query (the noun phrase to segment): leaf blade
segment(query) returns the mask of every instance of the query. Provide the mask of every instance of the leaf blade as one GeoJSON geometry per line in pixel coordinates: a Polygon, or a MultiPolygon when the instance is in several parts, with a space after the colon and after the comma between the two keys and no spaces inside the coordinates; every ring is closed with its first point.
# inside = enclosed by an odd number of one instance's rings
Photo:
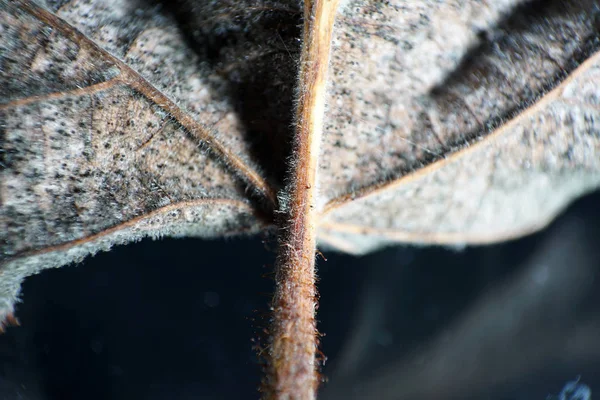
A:
{"type": "MultiPolygon", "coordinates": [[[[598,166],[597,101],[596,71],[597,31],[592,10],[596,2],[585,2],[571,8],[557,2],[549,4],[540,14],[526,10],[505,22],[508,36],[478,50],[441,86],[405,105],[405,122],[413,132],[432,131],[435,138],[419,142],[417,135],[405,142],[395,130],[376,130],[372,138],[363,140],[359,152],[371,151],[357,167],[346,166],[347,188],[338,192],[324,192],[330,198],[323,208],[323,231],[330,237],[339,229],[337,240],[347,249],[349,239],[360,253],[391,243],[401,241],[424,243],[478,243],[504,240],[540,229],[574,198],[598,186],[598,166]],[[496,175],[505,175],[504,183],[508,183],[510,175],[524,177],[520,185],[508,184],[504,194],[496,193],[496,205],[482,208],[482,203],[490,203],[489,193],[502,185],[493,181],[494,170],[496,175]],[[401,150],[407,143],[415,149],[416,158],[408,168],[390,167],[401,160],[408,160],[412,155],[401,150]],[[586,105],[575,105],[572,99],[560,98],[563,89],[586,95],[586,105]],[[467,161],[460,161],[461,157],[477,151],[485,152],[467,161]],[[517,143],[517,134],[510,130],[529,130],[521,134],[522,143],[517,143]],[[384,141],[377,152],[364,149],[384,141]],[[361,200],[362,196],[387,198],[387,200],[361,200]],[[536,182],[538,193],[524,181],[536,182]],[[564,64],[571,77],[562,70],[556,60],[564,64]],[[521,53],[521,58],[517,60],[508,56],[521,53]],[[573,179],[578,180],[580,185],[570,186],[573,179]],[[560,193],[551,201],[554,194],[551,188],[560,193]],[[433,124],[427,130],[424,121],[433,124]],[[359,251],[361,239],[366,243],[359,251]],[[368,178],[374,172],[378,179],[368,178]]],[[[356,141],[361,134],[354,125],[347,136],[356,141]]],[[[396,92],[392,85],[387,98],[396,92]]],[[[337,154],[330,149],[331,158],[337,154]]]]}
{"type": "MultiPolygon", "coordinates": [[[[0,319],[11,312],[22,277],[44,269],[82,260],[85,255],[146,236],[187,235],[210,237],[252,232],[266,228],[269,218],[248,196],[239,176],[267,197],[263,204],[268,210],[269,197],[273,197],[270,185],[246,159],[250,158],[227,148],[205,127],[128,65],[102,48],[68,23],[32,2],[22,1],[11,2],[1,1],[0,6],[0,21],[13,38],[5,43],[25,45],[3,49],[1,64],[19,66],[27,72],[22,80],[18,75],[19,69],[14,67],[2,76],[3,103],[0,108],[2,122],[2,169],[0,177],[0,287],[0,319]],[[16,87],[3,84],[15,81],[16,87]],[[102,67],[109,72],[97,72],[102,67]]],[[[103,41],[110,42],[116,36],[110,21],[99,29],[103,41]]],[[[58,12],[67,13],[81,6],[77,1],[62,5],[58,12]]],[[[172,35],[160,37],[165,40],[180,40],[172,35]]],[[[209,106],[202,115],[215,114],[209,106]]],[[[124,56],[128,54],[134,44],[130,41],[124,56]]],[[[144,26],[138,31],[140,35],[149,29],[144,26]]],[[[206,107],[196,101],[194,107],[206,107]]]]}

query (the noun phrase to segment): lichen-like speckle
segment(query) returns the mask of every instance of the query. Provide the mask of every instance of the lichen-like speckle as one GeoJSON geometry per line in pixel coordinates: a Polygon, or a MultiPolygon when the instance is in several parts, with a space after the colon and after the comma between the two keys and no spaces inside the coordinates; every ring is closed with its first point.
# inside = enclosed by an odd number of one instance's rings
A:
{"type": "Polygon", "coordinates": [[[360,253],[392,242],[482,243],[517,236],[540,228],[573,199],[600,184],[600,149],[598,99],[598,56],[593,54],[600,49],[597,0],[568,3],[553,0],[538,8],[522,2],[475,2],[459,7],[457,2],[385,2],[374,4],[357,1],[348,3],[338,24],[329,105],[329,116],[321,165],[321,197],[327,215],[323,223],[323,243],[332,238],[331,246],[360,253]],[[571,74],[577,78],[565,80],[571,74]]]}
{"type": "Polygon", "coordinates": [[[259,176],[246,142],[244,130],[228,96],[218,96],[214,81],[222,80],[209,65],[201,64],[167,14],[159,12],[159,7],[139,8],[139,3],[125,0],[110,5],[92,1],[48,2],[44,4],[62,20],[56,21],[54,15],[33,3],[0,1],[0,68],[2,72],[0,87],[0,319],[12,312],[22,278],[43,269],[79,261],[86,255],[147,236],[155,237],[188,235],[210,237],[254,232],[264,227],[265,219],[258,219],[257,205],[249,199],[246,184],[232,166],[232,159],[244,161],[245,173],[259,176]],[[225,142],[229,153],[214,151],[218,130],[201,127],[220,122],[230,135],[225,142]],[[194,122],[181,122],[182,116],[192,114],[194,122]]]}

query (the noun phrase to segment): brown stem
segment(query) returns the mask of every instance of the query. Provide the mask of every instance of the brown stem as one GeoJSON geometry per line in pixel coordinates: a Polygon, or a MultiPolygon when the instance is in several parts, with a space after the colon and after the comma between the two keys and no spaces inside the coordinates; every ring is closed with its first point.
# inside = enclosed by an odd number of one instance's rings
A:
{"type": "Polygon", "coordinates": [[[282,228],[279,243],[279,253],[276,268],[276,288],[272,304],[273,314],[270,332],[271,338],[268,354],[267,375],[263,386],[264,400],[282,399],[306,400],[315,399],[318,382],[316,353],[318,344],[315,316],[316,304],[315,269],[316,231],[316,215],[315,202],[317,165],[323,125],[327,74],[333,26],[338,0],[313,0],[305,2],[304,38],[301,59],[296,116],[296,129],[293,149],[294,158],[290,165],[290,180],[286,193],[281,200],[283,209],[282,228]]]}

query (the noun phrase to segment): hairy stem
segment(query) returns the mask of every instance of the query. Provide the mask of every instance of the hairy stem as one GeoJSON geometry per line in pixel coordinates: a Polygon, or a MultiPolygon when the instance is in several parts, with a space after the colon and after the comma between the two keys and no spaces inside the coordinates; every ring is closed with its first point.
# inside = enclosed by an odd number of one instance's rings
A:
{"type": "Polygon", "coordinates": [[[317,294],[315,285],[316,213],[315,205],[317,168],[324,116],[327,74],[333,26],[338,0],[314,0],[305,2],[304,36],[298,87],[298,100],[296,114],[296,128],[293,149],[294,157],[290,165],[290,182],[285,195],[281,234],[279,242],[279,253],[276,268],[276,288],[272,304],[273,316],[270,332],[271,342],[269,347],[267,373],[263,389],[265,399],[315,399],[318,382],[318,367],[316,357],[318,342],[315,317],[317,294]]]}

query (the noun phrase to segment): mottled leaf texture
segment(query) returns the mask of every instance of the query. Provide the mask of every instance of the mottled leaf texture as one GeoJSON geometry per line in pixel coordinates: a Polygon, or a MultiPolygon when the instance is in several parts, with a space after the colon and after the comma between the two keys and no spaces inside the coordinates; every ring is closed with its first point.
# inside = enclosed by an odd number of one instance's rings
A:
{"type": "MultiPolygon", "coordinates": [[[[286,181],[286,160],[295,158],[290,154],[303,6],[295,1],[46,0],[0,0],[0,318],[12,312],[22,278],[46,268],[61,266],[112,246],[149,236],[224,236],[270,230],[276,209],[285,209],[285,195],[276,198],[286,181]]],[[[341,5],[335,22],[324,131],[319,160],[317,209],[320,245],[352,253],[364,253],[394,242],[464,244],[500,241],[540,229],[576,197],[597,187],[600,181],[600,1],[432,1],[347,1],[341,5]]]]}

